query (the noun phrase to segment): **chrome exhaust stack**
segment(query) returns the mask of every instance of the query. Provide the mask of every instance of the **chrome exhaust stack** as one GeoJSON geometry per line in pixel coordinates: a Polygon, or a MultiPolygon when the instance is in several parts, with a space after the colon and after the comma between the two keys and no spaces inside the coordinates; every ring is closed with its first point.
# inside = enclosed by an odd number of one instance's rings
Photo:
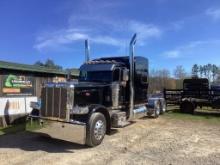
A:
{"type": "Polygon", "coordinates": [[[132,38],[130,42],[129,49],[129,55],[130,71],[130,98],[129,103],[130,101],[129,112],[129,119],[127,120],[132,120],[134,116],[134,110],[133,112],[134,108],[134,49],[136,41],[137,34],[135,33],[132,38]]]}
{"type": "Polygon", "coordinates": [[[85,42],[85,62],[88,62],[90,59],[90,48],[88,39],[86,39],[85,42]]]}

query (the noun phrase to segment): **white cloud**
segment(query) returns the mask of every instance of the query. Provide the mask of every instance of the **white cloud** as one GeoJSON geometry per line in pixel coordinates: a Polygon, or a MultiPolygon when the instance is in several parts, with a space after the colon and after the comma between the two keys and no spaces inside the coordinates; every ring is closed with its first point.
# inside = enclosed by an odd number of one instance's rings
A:
{"type": "Polygon", "coordinates": [[[147,39],[151,37],[156,37],[156,38],[160,36],[161,36],[162,32],[162,30],[156,26],[152,24],[146,24],[141,22],[133,21],[129,21],[128,26],[128,28],[131,32],[136,33],[138,34],[138,38],[142,43],[147,39]]]}
{"type": "MultiPolygon", "coordinates": [[[[130,38],[133,33],[138,33],[138,45],[144,45],[146,40],[150,38],[157,38],[161,35],[162,31],[156,26],[152,24],[145,24],[140,22],[134,21],[124,21],[128,24],[123,23],[108,21],[98,23],[93,16],[92,24],[87,26],[78,24],[77,27],[72,25],[68,28],[59,30],[53,32],[49,32],[43,33],[37,37],[36,42],[34,48],[40,51],[50,48],[51,49],[66,45],[78,41],[86,39],[90,39],[92,43],[102,44],[119,47],[119,48],[124,47],[125,44],[130,38]],[[106,32],[105,30],[109,28],[112,31],[106,32]]],[[[83,22],[86,19],[83,17],[83,22]]],[[[78,19],[77,22],[81,22],[78,19]]],[[[74,20],[76,21],[76,17],[74,20]]]]}
{"type": "Polygon", "coordinates": [[[180,46],[172,50],[164,51],[166,52],[162,53],[162,56],[166,58],[171,58],[175,59],[184,57],[188,55],[196,55],[200,48],[201,49],[202,49],[207,46],[212,46],[219,45],[220,47],[220,40],[216,39],[217,40],[213,39],[215,40],[209,40],[193,41],[188,43],[188,44],[180,46]]]}
{"type": "Polygon", "coordinates": [[[209,16],[210,16],[215,20],[219,20],[220,18],[220,8],[210,8],[206,10],[206,14],[209,16]]]}
{"type": "Polygon", "coordinates": [[[86,33],[83,29],[81,30],[76,31],[76,29],[69,29],[65,30],[62,30],[58,32],[53,32],[50,34],[44,34],[40,36],[37,38],[37,42],[34,46],[34,48],[40,51],[44,50],[45,49],[51,49],[56,48],[60,46],[76,42],[77,41],[88,39],[94,43],[101,44],[110,45],[114,46],[119,47],[123,46],[123,42],[125,42],[121,39],[116,38],[108,36],[100,35],[94,35],[86,33]]]}
{"type": "Polygon", "coordinates": [[[84,33],[75,31],[74,29],[68,29],[66,30],[62,30],[58,32],[54,32],[40,35],[37,39],[37,43],[33,46],[38,50],[43,50],[45,48],[54,48],[60,45],[68,44],[74,42],[74,41],[83,40],[89,37],[88,36],[88,35],[84,33]]]}
{"type": "Polygon", "coordinates": [[[170,50],[172,51],[167,51],[164,53],[163,54],[165,57],[170,58],[179,58],[180,56],[180,51],[178,50],[170,50]]]}
{"type": "Polygon", "coordinates": [[[103,44],[109,45],[116,46],[120,47],[123,46],[123,42],[126,42],[120,39],[115,38],[108,36],[94,36],[96,37],[92,37],[90,40],[94,42],[94,43],[103,44]]]}
{"type": "Polygon", "coordinates": [[[68,47],[70,43],[73,43],[88,38],[92,43],[108,45],[118,47],[119,49],[124,48],[125,44],[129,41],[134,32],[138,34],[138,40],[137,44],[144,45],[149,38],[158,38],[162,34],[162,30],[154,24],[142,22],[120,18],[115,15],[115,11],[120,9],[125,4],[118,1],[108,2],[104,1],[86,0],[82,0],[82,3],[76,8],[80,9],[80,13],[78,10],[73,10],[72,13],[67,21],[68,25],[62,29],[55,31],[48,31],[40,34],[37,38],[35,43],[34,48],[41,51],[50,48],[56,48],[60,46],[68,47]]]}

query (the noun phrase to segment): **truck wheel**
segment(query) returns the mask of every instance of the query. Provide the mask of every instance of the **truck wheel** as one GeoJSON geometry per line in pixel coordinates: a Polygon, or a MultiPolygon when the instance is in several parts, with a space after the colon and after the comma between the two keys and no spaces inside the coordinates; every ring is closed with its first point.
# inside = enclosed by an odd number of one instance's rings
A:
{"type": "Polygon", "coordinates": [[[158,118],[160,114],[161,110],[161,105],[159,101],[157,101],[159,100],[155,101],[154,108],[154,118],[158,118]]]}
{"type": "Polygon", "coordinates": [[[33,109],[31,112],[31,115],[35,116],[39,116],[40,112],[41,111],[37,109],[33,109]]]}
{"type": "Polygon", "coordinates": [[[164,114],[165,113],[167,108],[165,100],[161,101],[160,109],[161,107],[160,111],[160,114],[164,114]]]}
{"type": "Polygon", "coordinates": [[[185,101],[181,103],[180,108],[180,112],[182,113],[186,113],[193,114],[194,112],[194,110],[195,108],[193,103],[188,101],[185,101]]]}
{"type": "Polygon", "coordinates": [[[90,146],[91,147],[96,146],[100,144],[104,138],[106,131],[106,121],[105,116],[101,113],[96,112],[91,115],[87,124],[86,137],[86,145],[90,146]]]}

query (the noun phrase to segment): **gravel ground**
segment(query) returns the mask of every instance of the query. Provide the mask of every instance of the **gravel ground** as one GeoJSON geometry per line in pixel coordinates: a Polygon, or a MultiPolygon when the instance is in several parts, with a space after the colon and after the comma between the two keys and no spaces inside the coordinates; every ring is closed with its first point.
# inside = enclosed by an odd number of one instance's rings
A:
{"type": "Polygon", "coordinates": [[[93,148],[88,148],[84,146],[62,141],[39,136],[38,134],[29,132],[24,132],[13,134],[0,136],[0,164],[3,165],[15,164],[20,165],[30,164],[34,165],[43,164],[75,164],[92,164],[96,165],[107,164],[115,164],[120,165],[129,164],[133,165],[134,164],[184,164],[188,165],[193,164],[220,164],[220,124],[211,124],[206,122],[184,121],[175,119],[171,119],[165,116],[161,116],[159,119],[141,119],[131,125],[121,129],[114,129],[111,136],[106,136],[103,142],[100,146],[93,148]]]}

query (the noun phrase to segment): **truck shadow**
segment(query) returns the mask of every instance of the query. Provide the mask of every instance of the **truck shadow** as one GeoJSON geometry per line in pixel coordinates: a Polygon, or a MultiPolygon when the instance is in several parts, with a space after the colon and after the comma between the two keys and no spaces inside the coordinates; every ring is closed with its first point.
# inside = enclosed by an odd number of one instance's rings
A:
{"type": "MultiPolygon", "coordinates": [[[[26,151],[44,151],[50,153],[74,153],[74,150],[89,149],[90,147],[83,145],[62,140],[58,139],[51,138],[51,137],[45,134],[32,132],[30,131],[25,131],[25,125],[26,124],[18,126],[21,127],[15,131],[20,131],[16,133],[15,132],[11,132],[10,128],[3,129],[6,134],[0,136],[0,148],[15,148],[20,149],[26,151]]],[[[111,129],[111,133],[106,136],[110,136],[119,133],[118,129],[111,129]]]]}
{"type": "Polygon", "coordinates": [[[4,135],[0,136],[0,148],[17,148],[26,151],[44,151],[50,153],[74,153],[74,150],[76,150],[84,149],[89,148],[83,145],[78,144],[65,141],[51,138],[47,136],[43,136],[41,135],[42,134],[25,131],[26,132],[21,132],[17,133],[4,135]]]}
{"type": "Polygon", "coordinates": [[[118,129],[112,128],[109,134],[108,135],[110,136],[118,133],[119,132],[118,129]]]}

